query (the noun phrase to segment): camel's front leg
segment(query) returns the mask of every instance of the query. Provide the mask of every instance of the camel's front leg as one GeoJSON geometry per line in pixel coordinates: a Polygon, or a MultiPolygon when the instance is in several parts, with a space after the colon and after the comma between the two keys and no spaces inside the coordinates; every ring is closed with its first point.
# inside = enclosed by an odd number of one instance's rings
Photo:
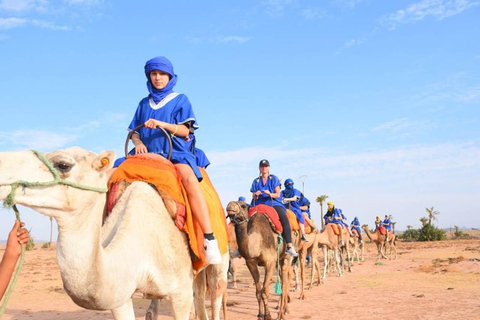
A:
{"type": "Polygon", "coordinates": [[[146,313],[145,319],[148,320],[157,320],[158,314],[158,300],[154,299],[153,301],[152,299],[149,307],[146,313]]]}
{"type": "MultiPolygon", "coordinates": [[[[222,301],[225,296],[225,306],[226,304],[226,298],[227,278],[229,259],[228,252],[222,256],[223,260],[222,264],[216,265],[210,265],[206,270],[207,275],[207,279],[209,286],[211,294],[212,320],[220,320],[220,310],[222,306],[222,301]]],[[[226,313],[226,310],[223,311],[226,313]]]]}
{"type": "Polygon", "coordinates": [[[306,257],[307,251],[306,250],[302,250],[299,257],[300,263],[301,284],[301,291],[299,299],[302,300],[306,299],[305,294],[305,277],[306,261],[306,257]]]}
{"type": "MultiPolygon", "coordinates": [[[[193,284],[194,304],[195,308],[196,318],[201,320],[208,319],[207,311],[205,305],[206,280],[206,268],[199,273],[195,279],[193,284]]],[[[210,269],[210,266],[206,267],[210,269]]]]}
{"type": "Polygon", "coordinates": [[[190,317],[190,312],[192,308],[193,302],[193,292],[192,288],[186,288],[183,292],[177,294],[173,294],[170,296],[171,304],[173,312],[173,316],[175,320],[188,320],[190,317]]]}
{"type": "Polygon", "coordinates": [[[111,310],[112,313],[115,320],[134,320],[135,318],[134,310],[132,300],[128,299],[124,304],[116,308],[111,310]]]}
{"type": "Polygon", "coordinates": [[[257,264],[255,260],[246,260],[246,264],[252,276],[255,285],[256,291],[256,296],[258,303],[259,311],[258,315],[264,315],[265,309],[264,311],[264,306],[262,302],[262,288],[260,282],[260,275],[257,264]]]}
{"type": "MultiPolygon", "coordinates": [[[[263,303],[264,311],[259,314],[264,314],[264,318],[265,320],[269,320],[272,318],[271,317],[268,305],[269,290],[270,282],[276,266],[276,260],[272,261],[274,262],[266,262],[265,267],[265,276],[262,290],[261,291],[261,299],[263,303]]],[[[280,269],[279,272],[281,272],[280,269]]]]}
{"type": "Polygon", "coordinates": [[[326,278],[326,274],[329,262],[328,259],[328,249],[324,246],[323,245],[324,262],[324,269],[322,277],[322,279],[324,279],[326,278]]]}

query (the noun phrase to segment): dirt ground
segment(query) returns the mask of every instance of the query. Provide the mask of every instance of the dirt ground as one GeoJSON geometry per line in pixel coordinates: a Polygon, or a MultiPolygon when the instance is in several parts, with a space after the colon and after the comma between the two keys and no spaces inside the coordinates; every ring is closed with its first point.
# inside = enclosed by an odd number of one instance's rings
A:
{"type": "MultiPolygon", "coordinates": [[[[478,319],[480,315],[480,240],[449,240],[431,243],[397,242],[398,256],[396,260],[384,260],[380,263],[376,263],[376,249],[373,243],[365,243],[365,262],[355,263],[351,274],[347,272],[340,278],[332,273],[328,274],[322,285],[314,287],[306,292],[307,296],[306,300],[298,300],[299,292],[290,287],[293,300],[290,304],[290,313],[287,319],[358,319],[478,319]]],[[[85,310],[75,305],[63,289],[54,249],[41,249],[41,244],[36,244],[37,249],[26,252],[26,261],[19,280],[2,319],[6,320],[23,319],[49,320],[54,319],[70,320],[87,319],[113,319],[111,312],[85,310]]],[[[228,318],[236,320],[255,319],[258,311],[254,288],[249,288],[250,276],[242,260],[240,264],[238,289],[232,289],[230,282],[228,292],[228,318]]],[[[134,300],[136,319],[143,319],[149,302],[136,293],[134,300]]],[[[277,317],[275,307],[279,298],[271,289],[270,304],[272,316],[277,317]]],[[[171,319],[167,304],[160,319],[171,319]]],[[[4,244],[0,249],[0,255],[3,255],[4,244]]]]}

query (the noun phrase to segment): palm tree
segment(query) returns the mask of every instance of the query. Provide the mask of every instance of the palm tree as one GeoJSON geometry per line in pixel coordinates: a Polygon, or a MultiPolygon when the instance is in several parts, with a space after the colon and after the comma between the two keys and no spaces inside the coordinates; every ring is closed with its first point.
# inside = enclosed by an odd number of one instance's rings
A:
{"type": "Polygon", "coordinates": [[[324,227],[323,212],[323,204],[328,197],[328,195],[321,195],[316,198],[316,201],[320,204],[321,210],[321,222],[322,228],[324,227]]]}
{"type": "Polygon", "coordinates": [[[425,226],[427,222],[428,219],[426,217],[422,217],[421,219],[420,217],[420,220],[422,224],[422,226],[425,226]]]}
{"type": "Polygon", "coordinates": [[[433,206],[429,209],[430,208],[426,208],[426,210],[428,214],[428,224],[431,224],[432,220],[437,220],[437,218],[436,216],[440,214],[440,212],[436,210],[435,211],[433,206]]]}

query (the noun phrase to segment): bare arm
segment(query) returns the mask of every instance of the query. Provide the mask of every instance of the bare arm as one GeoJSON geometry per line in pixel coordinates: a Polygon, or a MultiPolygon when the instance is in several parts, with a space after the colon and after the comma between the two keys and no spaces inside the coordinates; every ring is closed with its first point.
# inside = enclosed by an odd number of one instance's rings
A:
{"type": "MultiPolygon", "coordinates": [[[[27,230],[23,228],[18,230],[20,223],[16,219],[14,226],[10,232],[9,235],[4,255],[0,264],[0,299],[2,298],[7,288],[16,265],[21,253],[21,243],[27,243],[29,235],[27,230]]],[[[22,222],[22,227],[24,225],[22,222]]]]}
{"type": "Polygon", "coordinates": [[[269,192],[271,191],[266,190],[262,191],[267,195],[268,195],[272,198],[275,199],[280,197],[281,191],[280,186],[277,186],[274,193],[269,192]]]}

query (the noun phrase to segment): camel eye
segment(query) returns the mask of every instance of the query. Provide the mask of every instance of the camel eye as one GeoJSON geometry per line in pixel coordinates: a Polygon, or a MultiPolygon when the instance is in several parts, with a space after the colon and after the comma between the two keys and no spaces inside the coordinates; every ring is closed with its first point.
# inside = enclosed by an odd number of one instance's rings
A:
{"type": "Polygon", "coordinates": [[[65,162],[59,162],[54,165],[54,166],[56,169],[62,173],[67,173],[72,169],[73,165],[65,162]]]}

